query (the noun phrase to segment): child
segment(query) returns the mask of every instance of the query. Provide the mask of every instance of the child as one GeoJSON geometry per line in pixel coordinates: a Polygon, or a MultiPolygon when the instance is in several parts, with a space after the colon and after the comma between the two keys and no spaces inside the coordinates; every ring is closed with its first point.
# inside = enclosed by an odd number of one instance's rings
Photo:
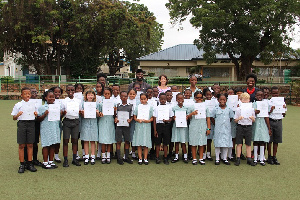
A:
{"type": "Polygon", "coordinates": [[[99,81],[96,85],[96,101],[97,103],[101,103],[103,99],[103,93],[104,85],[101,83],[99,81]]]}
{"type": "Polygon", "coordinates": [[[58,167],[53,163],[53,161],[54,153],[56,144],[60,143],[60,136],[61,132],[60,127],[60,120],[54,121],[49,121],[48,119],[49,109],[49,105],[54,104],[55,100],[55,95],[53,91],[49,90],[44,93],[43,97],[43,101],[46,103],[38,109],[38,119],[41,123],[40,124],[41,144],[42,148],[43,156],[44,161],[42,167],[45,169],[53,169],[58,167]]]}
{"type": "Polygon", "coordinates": [[[31,96],[31,92],[29,88],[25,87],[21,89],[21,95],[22,101],[17,103],[14,107],[12,111],[11,115],[13,115],[13,120],[19,120],[17,124],[17,142],[19,145],[19,154],[20,166],[18,172],[19,173],[24,173],[25,169],[24,156],[24,147],[27,146],[28,161],[27,168],[28,170],[32,172],[36,172],[37,170],[32,163],[33,145],[33,144],[35,140],[35,117],[37,116],[37,112],[29,109],[32,105],[27,105],[31,96]],[[23,113],[27,114],[29,119],[27,121],[26,118],[22,116],[23,113]],[[25,111],[28,110],[27,112],[25,111]]]}
{"type": "Polygon", "coordinates": [[[215,152],[216,156],[215,165],[219,165],[220,163],[220,158],[219,156],[221,151],[221,153],[223,158],[222,160],[225,165],[230,165],[230,163],[227,159],[228,148],[233,146],[232,145],[231,127],[230,122],[234,116],[232,110],[226,106],[227,98],[227,96],[223,94],[218,94],[217,99],[218,97],[219,106],[215,108],[215,110],[213,114],[214,115],[214,119],[213,119],[215,127],[214,131],[214,135],[213,139],[214,139],[215,152]]]}
{"type": "MultiPolygon", "coordinates": [[[[260,158],[259,158],[261,166],[265,166],[264,157],[264,153],[265,143],[268,143],[270,139],[271,132],[269,120],[269,117],[256,117],[255,123],[253,125],[253,134],[254,158],[254,162],[255,166],[257,164],[258,154],[258,147],[259,145],[260,153],[260,158]]],[[[260,113],[260,110],[257,110],[257,102],[262,101],[264,96],[264,92],[258,89],[256,91],[256,97],[255,95],[256,102],[252,103],[255,110],[255,113],[258,114],[260,113]]]]}
{"type": "Polygon", "coordinates": [[[269,98],[269,88],[265,87],[263,89],[264,96],[263,99],[268,100],[269,98]]]}
{"type": "MultiPolygon", "coordinates": [[[[237,148],[236,146],[237,152],[237,158],[235,163],[236,167],[240,165],[240,158],[242,147],[243,142],[243,138],[245,138],[246,150],[247,164],[252,165],[250,166],[255,166],[251,158],[251,149],[252,129],[252,123],[255,122],[255,113],[253,108],[252,113],[252,114],[249,118],[244,118],[242,115],[242,109],[244,109],[241,104],[241,106],[237,108],[234,118],[237,125],[236,140],[237,148]]],[[[249,103],[250,101],[250,96],[248,93],[244,92],[244,93],[240,95],[241,101],[243,103],[249,103]]]]}
{"type": "MultiPolygon", "coordinates": [[[[75,86],[75,93],[79,93],[83,94],[84,90],[85,90],[84,85],[80,83],[77,83],[73,86],[75,86]]],[[[76,159],[79,161],[83,161],[85,156],[84,145],[84,141],[81,139],[82,154],[82,158],[79,156],[78,151],[78,147],[77,150],[77,155],[76,159]]],[[[81,137],[80,138],[81,125],[81,121],[82,119],[80,115],[79,117],[79,134],[78,139],[80,139],[81,137]]],[[[78,99],[81,101],[80,106],[83,101],[84,101],[84,97],[82,95],[82,98],[78,99]]]]}
{"type": "MultiPolygon", "coordinates": [[[[88,165],[89,161],[89,141],[91,145],[91,165],[95,165],[95,150],[96,150],[95,146],[95,142],[98,141],[98,135],[97,118],[84,118],[85,107],[84,106],[84,102],[96,102],[96,94],[93,90],[89,90],[85,93],[84,97],[84,101],[82,104],[82,109],[80,112],[82,118],[81,127],[81,132],[80,130],[81,136],[81,140],[84,141],[84,148],[85,156],[84,165],[88,165]]],[[[99,112],[100,111],[96,110],[96,116],[99,116],[99,112]]],[[[97,103],[96,103],[96,107],[97,107],[97,103]]]]}
{"type": "MultiPolygon", "coordinates": [[[[63,91],[60,87],[56,86],[57,87],[53,87],[48,90],[52,90],[55,96],[55,99],[54,104],[59,104],[61,107],[62,100],[61,102],[60,98],[63,93],[63,91]]],[[[60,142],[56,144],[54,144],[55,148],[54,157],[54,161],[57,163],[61,163],[61,160],[58,155],[59,154],[60,146],[60,142]]],[[[62,128],[62,124],[60,120],[59,124],[60,130],[60,135],[61,137],[62,128]]]]}
{"type": "Polygon", "coordinates": [[[167,156],[168,152],[168,145],[170,144],[171,140],[171,124],[173,115],[172,108],[171,106],[165,104],[167,99],[165,93],[160,93],[159,95],[159,99],[160,105],[158,106],[167,106],[167,107],[169,111],[168,115],[168,119],[159,120],[158,117],[159,113],[158,112],[158,107],[155,109],[154,114],[153,120],[154,130],[154,138],[156,147],[156,164],[160,164],[159,154],[161,142],[163,140],[164,160],[164,164],[168,165],[169,164],[167,156]]]}
{"type": "MultiPolygon", "coordinates": [[[[197,165],[196,153],[197,147],[198,146],[200,146],[199,151],[199,162],[201,165],[205,165],[205,163],[203,159],[204,145],[208,144],[207,143],[207,138],[206,136],[210,134],[210,118],[209,111],[210,110],[206,109],[206,118],[197,119],[196,120],[195,115],[197,115],[199,111],[194,109],[196,107],[192,107],[193,112],[189,114],[189,118],[191,118],[189,128],[189,143],[192,147],[191,146],[192,152],[192,156],[193,158],[192,163],[193,165],[197,165]]],[[[202,103],[203,101],[203,97],[201,91],[197,91],[194,93],[195,103],[202,103]]]]}
{"type": "Polygon", "coordinates": [[[75,98],[74,95],[75,91],[75,87],[72,85],[68,85],[66,88],[66,92],[68,96],[68,97],[63,100],[62,103],[63,116],[65,116],[65,117],[63,121],[63,148],[64,160],[63,167],[69,167],[68,160],[68,146],[70,135],[71,137],[72,148],[73,154],[73,159],[72,164],[77,166],[81,166],[81,165],[76,158],[77,158],[78,143],[79,131],[79,113],[81,102],[80,100],[75,98]]]}
{"type": "Polygon", "coordinates": [[[196,86],[197,82],[197,77],[194,75],[192,75],[189,79],[190,85],[191,86],[185,89],[190,89],[192,93],[192,97],[190,98],[194,98],[194,93],[198,91],[201,91],[202,93],[201,89],[200,89],[196,86]]]}
{"type": "Polygon", "coordinates": [[[184,111],[186,114],[186,120],[188,120],[188,116],[190,113],[190,107],[185,106],[183,105],[184,101],[184,97],[183,94],[180,93],[176,95],[176,100],[178,104],[172,108],[172,110],[174,113],[173,120],[175,121],[173,125],[172,131],[172,135],[171,142],[175,142],[175,158],[170,162],[175,163],[179,160],[179,143],[181,143],[181,146],[183,151],[184,157],[183,161],[184,163],[188,163],[187,152],[185,143],[188,142],[188,127],[176,127],[176,111],[184,111]]]}
{"type": "Polygon", "coordinates": [[[175,85],[174,85],[172,86],[171,87],[171,92],[179,92],[178,89],[179,88],[175,85]]]}
{"type": "Polygon", "coordinates": [[[215,100],[216,104],[218,104],[218,99],[217,98],[220,93],[220,85],[217,83],[216,83],[210,88],[214,91],[213,92],[212,100],[215,100]]]}
{"type": "MultiPolygon", "coordinates": [[[[98,104],[98,109],[100,113],[99,117],[101,117],[98,122],[98,129],[99,141],[102,145],[102,164],[106,164],[104,163],[110,164],[111,162],[111,155],[110,157],[111,152],[112,144],[117,142],[115,140],[115,135],[114,116],[112,115],[104,115],[103,112],[103,103],[98,104]],[[106,151],[106,156],[105,154],[106,151]]],[[[110,88],[106,87],[107,88],[104,88],[103,94],[105,99],[111,99],[112,91],[110,88]]],[[[114,107],[109,108],[114,110],[114,107]]]]}
{"type": "MultiPolygon", "coordinates": [[[[229,147],[228,152],[228,159],[231,161],[235,161],[235,156],[236,158],[235,151],[235,146],[236,130],[236,124],[234,120],[232,120],[231,123],[231,130],[232,140],[233,146],[231,147],[229,147]]],[[[228,96],[232,95],[236,95],[235,94],[234,90],[230,88],[230,89],[227,90],[227,92],[228,96]]],[[[233,109],[233,113],[235,114],[235,112],[233,109]]]]}
{"type": "Polygon", "coordinates": [[[147,94],[143,93],[140,96],[140,100],[141,104],[137,106],[137,107],[134,112],[134,120],[137,122],[135,126],[135,132],[133,136],[133,140],[132,142],[133,146],[137,146],[138,148],[138,154],[139,160],[137,164],[142,165],[143,162],[142,157],[142,147],[144,150],[144,164],[148,166],[148,158],[147,160],[148,152],[148,148],[151,148],[152,144],[151,139],[151,123],[153,120],[153,107],[149,106],[149,111],[145,111],[145,112],[149,112],[148,115],[148,119],[138,119],[139,111],[138,111],[140,106],[144,106],[149,104],[147,103],[148,99],[147,94]]]}
{"type": "MultiPolygon", "coordinates": [[[[268,102],[270,102],[269,107],[269,112],[270,126],[272,133],[271,137],[270,135],[270,140],[268,144],[268,163],[272,165],[274,164],[276,165],[280,165],[280,164],[276,157],[278,146],[279,143],[282,143],[282,120],[285,116],[287,114],[283,113],[273,113],[273,111],[275,108],[275,106],[271,104],[271,101],[268,102]],[[273,144],[273,156],[271,156],[271,152],[272,142],[273,144]]],[[[271,96],[274,97],[279,97],[279,88],[275,86],[274,85],[271,89],[271,96]]],[[[286,112],[286,106],[284,103],[283,107],[285,110],[286,112]]]]}
{"type": "Polygon", "coordinates": [[[119,123],[119,121],[118,117],[120,112],[126,112],[128,126],[123,126],[125,125],[119,126],[117,124],[115,135],[115,139],[117,143],[117,163],[121,165],[125,164],[124,163],[121,157],[121,153],[120,150],[122,141],[122,137],[124,137],[125,143],[124,147],[125,149],[125,157],[124,161],[132,165],[133,161],[129,159],[129,151],[130,143],[129,141],[131,140],[130,135],[130,124],[133,118],[133,106],[132,104],[128,104],[127,101],[128,97],[127,92],[123,91],[120,94],[120,96],[122,103],[117,105],[115,123],[119,123]]]}
{"type": "MultiPolygon", "coordinates": [[[[176,102],[172,102],[173,96],[173,94],[171,90],[167,90],[169,91],[166,91],[166,101],[167,99],[166,105],[172,106],[171,107],[172,109],[175,105],[176,107],[176,102]]],[[[170,142],[169,147],[169,151],[168,158],[171,158],[174,152],[173,153],[174,143],[172,142],[170,142]]],[[[172,129],[174,121],[172,119],[171,124],[170,136],[172,139],[172,129]]]]}
{"type": "Polygon", "coordinates": [[[192,90],[190,89],[185,89],[184,94],[184,99],[191,99],[192,97],[192,90]]]}
{"type": "Polygon", "coordinates": [[[156,86],[154,87],[153,88],[153,96],[158,103],[158,100],[159,102],[158,97],[159,92],[157,86],[156,86]]]}
{"type": "Polygon", "coordinates": [[[120,92],[120,86],[118,85],[113,85],[112,88],[112,94],[111,98],[114,102],[114,104],[118,105],[116,104],[121,103],[120,94],[119,96],[120,92]]]}

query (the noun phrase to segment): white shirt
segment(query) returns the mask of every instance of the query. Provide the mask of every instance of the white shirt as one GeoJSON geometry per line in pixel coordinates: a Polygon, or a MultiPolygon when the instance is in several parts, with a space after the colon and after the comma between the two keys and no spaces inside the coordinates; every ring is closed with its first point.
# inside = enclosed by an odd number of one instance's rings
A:
{"type": "MultiPolygon", "coordinates": [[[[81,109],[81,100],[77,99],[78,98],[73,97],[73,99],[71,99],[68,97],[66,97],[62,102],[61,107],[62,111],[65,111],[67,108],[67,103],[72,102],[74,102],[78,104],[78,107],[80,111],[81,109]]],[[[72,117],[67,115],[65,117],[69,119],[78,119],[79,117],[80,116],[76,117],[72,117]]]]}
{"type": "MultiPolygon", "coordinates": [[[[283,119],[284,118],[282,113],[275,113],[271,112],[271,113],[269,113],[269,118],[272,119],[276,120],[283,119]]],[[[270,112],[271,108],[273,105],[272,105],[270,100],[268,100],[269,108],[269,112],[270,112]]],[[[287,108],[285,108],[285,113],[287,110],[287,108]]],[[[287,105],[285,104],[284,104],[285,106],[287,105]]]]}
{"type": "MultiPolygon", "coordinates": [[[[158,110],[156,106],[154,109],[154,115],[153,115],[156,119],[156,123],[164,123],[163,120],[158,120],[158,110]]],[[[172,110],[172,106],[168,105],[166,106],[169,106],[169,118],[174,116],[174,114],[172,110]]]]}
{"type": "MultiPolygon", "coordinates": [[[[252,125],[252,120],[249,118],[244,118],[238,121],[238,124],[243,125],[252,125]]],[[[238,107],[235,113],[234,119],[238,119],[241,115],[241,107],[238,107]]],[[[253,108],[252,115],[255,119],[255,112],[253,108]]]]}
{"type": "MultiPolygon", "coordinates": [[[[22,101],[15,104],[15,106],[14,106],[12,111],[11,114],[13,116],[17,115],[21,110],[22,112],[22,106],[24,102],[25,104],[25,102],[23,99],[22,101]]],[[[35,110],[36,112],[38,109],[36,106],[37,105],[33,103],[32,105],[35,106],[35,110]]],[[[18,120],[20,120],[22,119],[19,119],[20,117],[19,115],[18,119],[18,120]]]]}
{"type": "Polygon", "coordinates": [[[121,105],[122,102],[119,95],[118,96],[114,96],[114,95],[109,98],[112,99],[114,102],[114,104],[119,104],[120,103],[121,105]]]}

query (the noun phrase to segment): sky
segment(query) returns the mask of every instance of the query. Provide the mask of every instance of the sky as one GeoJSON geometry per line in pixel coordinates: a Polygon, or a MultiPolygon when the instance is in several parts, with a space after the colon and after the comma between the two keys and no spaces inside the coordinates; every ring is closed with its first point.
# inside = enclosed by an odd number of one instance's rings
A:
{"type": "MultiPolygon", "coordinates": [[[[162,50],[163,49],[174,46],[178,44],[192,44],[194,40],[198,38],[199,34],[199,30],[195,29],[189,22],[188,20],[182,23],[181,28],[182,26],[182,30],[177,30],[179,29],[179,25],[172,26],[170,22],[170,18],[168,9],[164,5],[169,1],[167,0],[141,0],[138,2],[145,5],[148,7],[149,11],[153,12],[157,19],[158,23],[163,24],[164,32],[164,39],[163,37],[164,42],[162,46],[162,50]]],[[[295,49],[300,48],[300,23],[298,23],[298,25],[295,30],[292,34],[292,36],[294,40],[291,44],[291,46],[295,49]]],[[[135,2],[137,1],[132,0],[128,1],[135,2]]]]}

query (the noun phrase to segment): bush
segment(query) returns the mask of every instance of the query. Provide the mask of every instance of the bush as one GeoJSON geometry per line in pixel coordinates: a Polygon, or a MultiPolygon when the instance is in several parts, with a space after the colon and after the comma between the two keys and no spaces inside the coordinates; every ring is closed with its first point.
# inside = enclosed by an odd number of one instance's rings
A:
{"type": "Polygon", "coordinates": [[[14,83],[14,78],[10,76],[2,76],[1,79],[1,83],[8,83],[6,82],[10,83],[14,83]]]}
{"type": "Polygon", "coordinates": [[[135,73],[128,73],[129,78],[135,78],[135,73]]]}
{"type": "Polygon", "coordinates": [[[256,83],[261,84],[261,83],[265,83],[267,81],[263,79],[258,79],[256,83]]]}

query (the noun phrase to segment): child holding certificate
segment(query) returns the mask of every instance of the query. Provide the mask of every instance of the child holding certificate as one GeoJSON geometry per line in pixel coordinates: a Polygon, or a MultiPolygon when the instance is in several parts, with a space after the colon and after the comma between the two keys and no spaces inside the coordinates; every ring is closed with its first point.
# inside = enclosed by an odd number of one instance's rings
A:
{"type": "Polygon", "coordinates": [[[116,147],[117,153],[117,163],[121,165],[125,164],[124,163],[123,160],[121,156],[121,152],[120,150],[123,137],[125,142],[124,149],[125,153],[125,157],[124,161],[132,165],[133,161],[129,159],[130,135],[130,124],[133,119],[133,105],[127,103],[128,96],[126,91],[122,91],[120,94],[120,98],[122,102],[121,104],[117,104],[116,113],[115,123],[117,124],[116,129],[115,135],[115,139],[117,143],[117,149],[116,147]]]}
{"type": "Polygon", "coordinates": [[[53,90],[49,90],[44,93],[43,97],[43,101],[46,103],[38,109],[38,119],[41,123],[40,124],[41,144],[42,148],[43,158],[44,161],[42,167],[45,169],[53,169],[58,167],[53,163],[55,147],[56,144],[60,143],[60,132],[61,134],[60,125],[60,120],[61,112],[60,105],[58,104],[54,104],[55,100],[55,96],[53,90]]]}
{"type": "Polygon", "coordinates": [[[192,163],[193,165],[197,165],[197,161],[196,156],[197,146],[201,146],[199,148],[199,162],[201,165],[205,165],[205,161],[203,159],[204,145],[208,144],[207,143],[207,137],[210,133],[210,118],[209,111],[205,106],[203,102],[203,99],[202,92],[198,91],[197,90],[194,94],[195,103],[193,107],[190,109],[194,110],[193,112],[189,114],[189,118],[191,118],[189,128],[189,144],[191,145],[192,155],[193,158],[192,163]],[[201,110],[199,109],[204,108],[201,110]]]}
{"type": "Polygon", "coordinates": [[[183,151],[184,157],[183,161],[184,163],[188,163],[187,153],[186,144],[184,143],[188,142],[188,125],[187,127],[188,114],[190,114],[190,107],[185,106],[183,105],[184,101],[184,97],[182,93],[180,93],[176,95],[176,100],[178,104],[171,109],[174,113],[173,120],[175,120],[174,124],[173,122],[172,135],[171,142],[175,142],[175,158],[170,162],[175,163],[179,160],[179,143],[181,143],[181,146],[183,151]]]}
{"type": "Polygon", "coordinates": [[[265,167],[264,156],[265,149],[265,144],[269,142],[271,133],[269,120],[268,109],[268,103],[267,101],[263,101],[264,95],[263,91],[262,91],[258,89],[256,91],[255,97],[256,101],[253,103],[253,107],[255,110],[256,115],[256,119],[253,125],[253,131],[252,129],[253,135],[253,140],[254,160],[254,164],[257,164],[258,158],[258,145],[259,147],[260,154],[259,158],[260,164],[265,167]]]}
{"type": "MultiPolygon", "coordinates": [[[[80,106],[84,100],[84,98],[83,93],[85,89],[83,84],[79,83],[77,83],[73,86],[75,87],[75,92],[74,97],[80,100],[81,101],[80,106]]],[[[85,156],[84,145],[84,141],[81,139],[82,154],[82,158],[80,157],[78,153],[78,148],[77,150],[77,155],[76,159],[79,161],[83,161],[85,156]]],[[[79,134],[78,139],[82,138],[80,137],[81,125],[81,116],[79,116],[79,134]]],[[[78,147],[78,145],[76,146],[78,147]]]]}
{"type": "Polygon", "coordinates": [[[153,121],[154,131],[154,140],[156,147],[156,164],[159,164],[160,162],[159,156],[160,146],[163,140],[164,160],[164,164],[168,165],[169,164],[167,156],[168,152],[168,145],[170,144],[171,140],[171,124],[173,115],[172,108],[171,106],[167,105],[166,104],[167,99],[165,93],[160,93],[159,95],[159,99],[160,105],[159,105],[155,108],[153,121]]]}
{"type": "MultiPolygon", "coordinates": [[[[232,120],[231,123],[231,130],[232,140],[233,146],[228,148],[228,159],[231,161],[235,161],[235,156],[236,158],[235,151],[235,147],[236,129],[237,126],[234,120],[232,120]]],[[[228,89],[227,92],[228,98],[227,102],[227,106],[229,106],[233,111],[235,113],[238,103],[238,95],[236,95],[233,89],[228,89]]]]}
{"type": "Polygon", "coordinates": [[[91,145],[91,165],[95,165],[95,142],[98,141],[98,131],[97,120],[97,116],[99,116],[99,112],[100,111],[96,110],[97,105],[96,100],[96,95],[94,91],[93,90],[89,90],[85,93],[84,97],[84,101],[82,104],[82,109],[80,112],[82,118],[81,123],[81,138],[84,142],[84,150],[85,154],[84,165],[88,165],[89,161],[89,142],[91,145]]]}
{"type": "Polygon", "coordinates": [[[232,119],[234,115],[232,110],[226,105],[227,100],[227,96],[224,94],[220,94],[216,97],[218,98],[219,106],[215,108],[213,115],[213,121],[215,126],[214,133],[214,140],[215,152],[216,156],[215,165],[219,165],[220,163],[220,151],[222,154],[222,159],[224,164],[226,165],[230,165],[229,161],[227,159],[228,148],[233,146],[232,145],[231,126],[230,122],[232,119]]]}
{"type": "Polygon", "coordinates": [[[110,164],[111,162],[111,155],[112,143],[116,143],[115,138],[114,112],[115,106],[114,102],[110,99],[112,95],[112,91],[111,88],[105,87],[103,93],[104,97],[103,102],[98,105],[98,109],[100,113],[99,117],[101,117],[98,122],[98,131],[99,141],[102,145],[102,164],[106,164],[104,163],[110,164]]]}
{"type": "MultiPolygon", "coordinates": [[[[105,86],[100,82],[97,82],[96,87],[96,102],[99,103],[97,104],[102,103],[104,97],[103,96],[103,91],[105,86]]],[[[101,143],[98,143],[98,148],[97,148],[98,150],[96,158],[96,160],[100,160],[101,152],[101,143]]]]}
{"type": "Polygon", "coordinates": [[[255,166],[255,165],[251,158],[251,150],[252,130],[252,125],[254,121],[255,123],[255,113],[253,108],[252,107],[252,103],[248,103],[250,102],[250,95],[245,92],[240,95],[241,101],[241,105],[237,109],[235,113],[234,119],[237,124],[236,141],[237,146],[236,148],[237,154],[237,158],[235,163],[236,167],[240,165],[240,159],[243,141],[243,138],[245,138],[246,150],[247,164],[252,165],[250,166],[255,166]]]}
{"type": "Polygon", "coordinates": [[[278,145],[280,143],[282,143],[282,120],[285,116],[286,109],[286,105],[283,97],[279,97],[279,88],[275,86],[274,85],[271,89],[271,95],[272,97],[269,102],[269,114],[270,126],[272,133],[270,140],[268,144],[268,163],[271,164],[280,165],[280,164],[276,157],[278,145]],[[273,156],[271,156],[271,152],[272,142],[273,144],[273,156]]]}
{"type": "Polygon", "coordinates": [[[22,101],[17,103],[14,107],[12,111],[11,115],[13,115],[13,120],[18,120],[17,127],[17,142],[19,145],[19,154],[20,166],[18,172],[19,173],[24,173],[25,169],[24,156],[24,147],[27,146],[28,161],[27,168],[25,168],[32,172],[36,172],[37,171],[32,162],[33,144],[35,140],[35,118],[37,115],[34,105],[29,103],[29,100],[31,96],[31,92],[29,88],[25,87],[21,89],[21,95],[22,101]]]}
{"type": "Polygon", "coordinates": [[[151,123],[153,120],[153,116],[152,118],[153,112],[153,107],[152,107],[147,103],[148,99],[147,94],[143,93],[140,96],[140,100],[141,104],[138,105],[134,112],[134,120],[137,122],[135,126],[135,132],[133,136],[133,138],[132,145],[138,147],[138,154],[139,160],[137,164],[142,165],[143,162],[142,157],[142,147],[144,150],[144,164],[148,166],[148,158],[147,160],[148,154],[148,148],[151,148],[152,144],[151,139],[151,123]]]}

